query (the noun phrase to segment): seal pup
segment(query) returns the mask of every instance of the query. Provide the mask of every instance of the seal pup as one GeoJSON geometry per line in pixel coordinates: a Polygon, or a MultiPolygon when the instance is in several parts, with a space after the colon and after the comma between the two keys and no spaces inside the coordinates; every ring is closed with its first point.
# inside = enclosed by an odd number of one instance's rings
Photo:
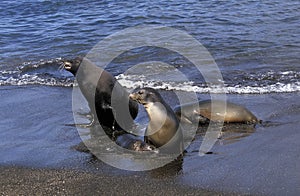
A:
{"type": "Polygon", "coordinates": [[[137,116],[138,110],[138,104],[135,102],[129,99],[129,94],[110,73],[99,67],[98,67],[86,58],[77,57],[76,59],[63,61],[64,69],[72,73],[76,78],[79,87],[82,93],[86,99],[90,108],[93,118],[93,119],[89,125],[93,125],[95,115],[97,115],[100,124],[108,127],[114,130],[125,129],[125,130],[130,129],[133,124],[133,120],[137,116]]]}
{"type": "Polygon", "coordinates": [[[174,112],[181,121],[187,123],[198,123],[202,124],[211,121],[223,121],[223,119],[225,123],[239,123],[254,124],[262,122],[258,118],[246,108],[240,105],[235,104],[230,102],[225,102],[220,100],[216,100],[212,102],[210,99],[202,101],[181,105],[174,108],[174,112]],[[211,106],[213,102],[216,111],[212,112],[211,106]],[[223,111],[224,107],[224,104],[226,104],[226,108],[225,112],[223,111]]]}
{"type": "Polygon", "coordinates": [[[130,98],[134,100],[143,105],[148,115],[149,123],[146,129],[144,138],[146,142],[153,145],[157,148],[159,148],[160,152],[169,153],[183,153],[183,138],[182,131],[180,127],[179,122],[174,112],[157,91],[151,88],[137,88],[130,94],[130,98]]]}
{"type": "Polygon", "coordinates": [[[134,135],[126,133],[118,136],[117,136],[116,140],[116,144],[117,144],[120,146],[129,150],[138,151],[155,151],[156,148],[154,146],[147,143],[142,140],[138,137],[134,135]]]}

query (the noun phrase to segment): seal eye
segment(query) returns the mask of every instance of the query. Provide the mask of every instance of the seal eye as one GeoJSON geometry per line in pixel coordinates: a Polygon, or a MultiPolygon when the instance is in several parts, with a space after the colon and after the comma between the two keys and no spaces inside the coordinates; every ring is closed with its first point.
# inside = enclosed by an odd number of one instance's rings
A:
{"type": "Polygon", "coordinates": [[[144,92],[143,90],[139,90],[138,93],[139,94],[141,95],[145,93],[144,92]]]}

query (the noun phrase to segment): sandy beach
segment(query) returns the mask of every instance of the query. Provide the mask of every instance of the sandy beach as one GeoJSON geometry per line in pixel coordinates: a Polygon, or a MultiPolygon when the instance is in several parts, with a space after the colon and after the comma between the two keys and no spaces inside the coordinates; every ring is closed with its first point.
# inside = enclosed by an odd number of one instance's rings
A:
{"type": "Polygon", "coordinates": [[[71,95],[72,88],[30,86],[25,88],[13,86],[9,87],[1,87],[1,111],[7,111],[1,114],[0,122],[1,130],[1,151],[0,172],[2,177],[0,181],[1,194],[6,195],[29,194],[55,194],[62,195],[85,194],[111,194],[122,195],[129,194],[138,195],[142,194],[151,195],[165,194],[170,195],[200,195],[238,194],[263,195],[296,195],[300,190],[300,181],[299,164],[300,160],[299,129],[299,121],[300,111],[299,94],[235,95],[227,96],[230,101],[244,105],[256,114],[265,123],[245,131],[245,127],[239,131],[233,132],[228,131],[214,146],[211,154],[199,156],[198,151],[202,141],[203,133],[198,134],[180,163],[170,164],[155,170],[140,172],[127,171],[114,168],[96,159],[90,154],[77,151],[73,147],[80,144],[81,140],[74,124],[71,104],[72,100],[71,95]]]}
{"type": "Polygon", "coordinates": [[[166,179],[162,180],[145,178],[138,175],[124,176],[112,176],[103,174],[86,172],[71,170],[37,169],[9,167],[1,167],[0,171],[1,177],[0,187],[1,189],[1,195],[82,195],[158,195],[222,195],[214,192],[177,184],[173,179],[166,179]]]}

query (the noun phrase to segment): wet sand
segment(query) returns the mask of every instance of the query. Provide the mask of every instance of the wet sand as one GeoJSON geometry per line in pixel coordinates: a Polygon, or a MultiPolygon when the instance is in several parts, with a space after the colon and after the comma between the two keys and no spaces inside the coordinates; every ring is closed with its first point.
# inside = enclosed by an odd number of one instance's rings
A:
{"type": "Polygon", "coordinates": [[[300,193],[300,142],[299,123],[300,111],[299,93],[287,94],[243,95],[229,95],[228,100],[244,105],[265,122],[261,125],[257,125],[255,129],[250,128],[247,132],[245,127],[237,127],[238,133],[227,133],[214,146],[211,154],[199,156],[198,151],[202,141],[203,132],[198,134],[180,164],[171,164],[153,171],[135,172],[117,169],[95,159],[92,155],[74,150],[74,146],[78,145],[81,141],[78,132],[73,125],[71,88],[31,86],[25,87],[0,87],[1,108],[0,121],[0,172],[1,176],[0,185],[0,193],[5,195],[28,194],[63,194],[67,195],[80,194],[99,194],[104,193],[122,195],[129,194],[138,195],[142,194],[151,195],[165,194],[208,195],[229,194],[274,195],[295,195],[300,193]]]}
{"type": "Polygon", "coordinates": [[[173,180],[158,180],[140,177],[135,175],[127,176],[111,176],[103,174],[86,172],[75,170],[36,169],[23,168],[9,167],[1,167],[0,171],[1,177],[0,186],[1,194],[8,195],[46,195],[44,194],[51,195],[200,195],[219,195],[215,192],[202,190],[197,188],[192,188],[188,186],[179,185],[173,180]]]}

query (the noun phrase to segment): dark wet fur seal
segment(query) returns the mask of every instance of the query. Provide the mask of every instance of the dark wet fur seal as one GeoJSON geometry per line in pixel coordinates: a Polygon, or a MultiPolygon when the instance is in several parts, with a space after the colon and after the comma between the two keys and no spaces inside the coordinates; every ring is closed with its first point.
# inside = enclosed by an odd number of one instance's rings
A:
{"type": "Polygon", "coordinates": [[[72,60],[63,61],[65,69],[70,72],[75,76],[78,83],[80,89],[87,101],[91,110],[92,115],[97,115],[100,124],[109,127],[114,130],[123,129],[130,129],[133,123],[133,119],[137,116],[138,110],[138,104],[135,102],[129,99],[129,94],[117,81],[110,73],[95,65],[92,62],[85,58],[78,57],[72,60]],[[112,100],[112,93],[117,93],[113,96],[112,100]],[[112,107],[112,101],[115,104],[112,107]]]}
{"type": "Polygon", "coordinates": [[[149,123],[146,129],[145,136],[145,141],[153,145],[158,148],[159,148],[160,152],[167,153],[183,153],[183,138],[182,131],[180,127],[179,122],[174,112],[157,91],[151,88],[138,88],[133,91],[130,95],[130,97],[138,102],[144,106],[147,112],[149,119],[149,123]]]}
{"type": "Polygon", "coordinates": [[[148,144],[138,137],[134,135],[130,134],[124,134],[117,136],[116,141],[117,144],[122,147],[130,150],[137,151],[154,151],[156,148],[152,145],[148,144]]]}
{"type": "Polygon", "coordinates": [[[242,106],[232,103],[226,101],[226,112],[221,112],[224,107],[224,101],[216,100],[214,102],[216,109],[213,114],[211,106],[212,102],[211,100],[205,100],[197,102],[193,103],[190,103],[183,105],[175,107],[174,111],[177,116],[182,122],[191,123],[206,123],[210,121],[220,121],[223,119],[225,123],[242,123],[251,124],[262,123],[255,115],[246,108],[242,106]]]}

